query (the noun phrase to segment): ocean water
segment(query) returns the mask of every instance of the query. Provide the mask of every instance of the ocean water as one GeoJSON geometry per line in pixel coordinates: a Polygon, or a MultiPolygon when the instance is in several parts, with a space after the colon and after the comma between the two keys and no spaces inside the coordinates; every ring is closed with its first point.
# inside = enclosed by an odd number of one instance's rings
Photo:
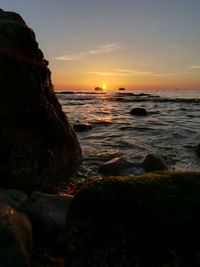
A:
{"type": "MultiPolygon", "coordinates": [[[[78,138],[82,148],[83,154],[83,162],[78,173],[76,174],[76,178],[81,179],[99,176],[98,169],[101,164],[115,157],[121,156],[134,163],[140,163],[146,153],[154,153],[163,157],[170,170],[193,171],[200,171],[200,160],[195,151],[195,146],[200,143],[200,90],[179,90],[160,90],[121,91],[102,93],[96,93],[92,91],[84,92],[69,92],[57,93],[57,96],[62,106],[64,111],[72,124],[78,121],[92,124],[93,128],[86,132],[77,133],[78,138]],[[130,115],[130,110],[135,107],[143,107],[149,112],[149,116],[141,117],[130,115]]],[[[129,169],[123,174],[132,175],[142,170],[129,169]]]]}

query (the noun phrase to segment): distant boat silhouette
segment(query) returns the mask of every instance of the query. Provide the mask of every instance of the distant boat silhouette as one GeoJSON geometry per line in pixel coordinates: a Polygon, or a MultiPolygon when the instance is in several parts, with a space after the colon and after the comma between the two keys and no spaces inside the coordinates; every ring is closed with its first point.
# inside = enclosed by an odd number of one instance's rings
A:
{"type": "Polygon", "coordinates": [[[125,91],[125,88],[120,88],[117,90],[121,91],[125,91]]]}
{"type": "Polygon", "coordinates": [[[101,91],[104,90],[100,87],[95,87],[95,91],[101,91]]]}

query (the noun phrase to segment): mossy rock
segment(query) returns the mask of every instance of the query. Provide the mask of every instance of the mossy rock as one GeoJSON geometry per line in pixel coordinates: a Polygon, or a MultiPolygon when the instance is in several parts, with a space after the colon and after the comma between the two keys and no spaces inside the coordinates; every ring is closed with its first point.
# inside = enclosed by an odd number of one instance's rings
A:
{"type": "Polygon", "coordinates": [[[135,267],[179,267],[200,266],[200,181],[200,173],[157,172],[133,177],[112,177],[94,181],[87,184],[76,194],[70,205],[67,220],[65,236],[65,257],[66,267],[70,267],[74,266],[79,267],[87,266],[98,267],[135,267]]]}

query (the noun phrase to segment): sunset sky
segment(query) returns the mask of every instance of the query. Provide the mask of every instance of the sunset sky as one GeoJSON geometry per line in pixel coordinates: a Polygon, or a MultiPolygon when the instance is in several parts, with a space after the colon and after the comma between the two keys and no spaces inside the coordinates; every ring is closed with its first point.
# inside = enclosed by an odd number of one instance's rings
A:
{"type": "Polygon", "coordinates": [[[96,86],[107,85],[108,89],[123,87],[128,89],[169,88],[200,88],[200,0],[0,0],[0,9],[18,12],[35,32],[38,43],[50,65],[52,73],[52,80],[56,90],[92,89],[96,86]]]}

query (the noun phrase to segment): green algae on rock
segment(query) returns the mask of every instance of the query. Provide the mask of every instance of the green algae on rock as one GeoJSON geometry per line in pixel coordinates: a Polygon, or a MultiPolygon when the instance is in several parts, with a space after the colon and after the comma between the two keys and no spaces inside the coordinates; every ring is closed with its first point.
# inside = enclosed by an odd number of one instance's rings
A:
{"type": "Polygon", "coordinates": [[[44,58],[42,51],[38,48],[38,44],[35,39],[35,34],[25,23],[21,17],[17,13],[0,11],[0,61],[1,83],[0,112],[0,171],[1,183],[27,191],[32,191],[39,185],[47,183],[52,180],[57,180],[66,178],[72,169],[80,162],[81,156],[81,151],[80,146],[74,131],[63,112],[60,104],[56,98],[51,80],[51,74],[48,68],[48,63],[44,58]]]}
{"type": "Polygon", "coordinates": [[[139,267],[161,267],[165,266],[170,267],[179,267],[200,266],[200,244],[199,246],[200,232],[199,228],[200,222],[200,173],[193,173],[159,172],[157,173],[150,173],[139,176],[131,177],[112,177],[91,182],[85,185],[75,196],[70,204],[67,219],[65,242],[65,256],[66,266],[70,267],[74,266],[79,267],[87,266],[104,267],[139,267]]]}

